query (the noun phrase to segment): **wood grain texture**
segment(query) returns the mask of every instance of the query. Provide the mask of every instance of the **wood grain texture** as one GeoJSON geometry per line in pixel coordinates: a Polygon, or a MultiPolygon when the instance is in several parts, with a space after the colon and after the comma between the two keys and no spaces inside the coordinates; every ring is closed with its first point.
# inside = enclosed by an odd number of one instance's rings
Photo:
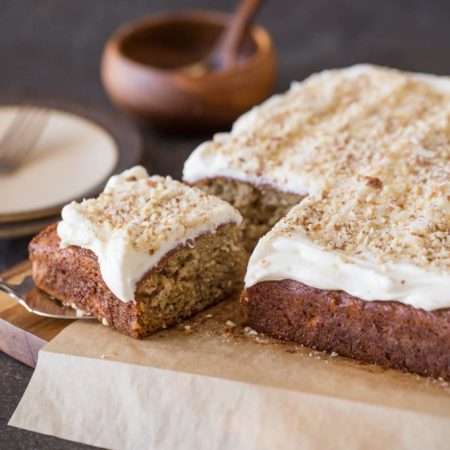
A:
{"type": "MultiPolygon", "coordinates": [[[[12,357],[32,367],[35,367],[39,350],[50,340],[73,321],[51,319],[38,316],[30,313],[8,296],[0,291],[0,350],[12,357]]],[[[30,273],[30,264],[27,260],[2,273],[0,276],[10,282],[17,282],[30,273]]]]}

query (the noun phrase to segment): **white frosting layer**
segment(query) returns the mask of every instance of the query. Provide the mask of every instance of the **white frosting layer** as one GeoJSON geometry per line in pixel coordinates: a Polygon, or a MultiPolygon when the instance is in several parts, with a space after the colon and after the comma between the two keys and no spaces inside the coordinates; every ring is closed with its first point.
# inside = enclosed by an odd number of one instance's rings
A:
{"type": "Polygon", "coordinates": [[[396,301],[426,310],[433,310],[450,307],[450,273],[429,271],[407,263],[393,262],[384,264],[324,250],[307,238],[306,233],[300,229],[285,236],[269,233],[260,240],[250,259],[245,280],[246,287],[250,287],[259,282],[286,279],[294,280],[315,288],[327,290],[340,290],[364,300],[396,301]]]}
{"type": "Polygon", "coordinates": [[[63,247],[74,245],[91,250],[97,256],[103,280],[116,297],[125,302],[133,300],[137,284],[147,272],[157,265],[168,252],[207,232],[214,232],[221,225],[228,223],[240,223],[242,219],[239,213],[227,203],[211,196],[206,195],[197,189],[191,188],[171,179],[155,176],[149,177],[144,167],[135,167],[110,179],[99,199],[93,199],[79,203],[73,202],[62,209],[62,219],[57,230],[63,247]],[[104,212],[105,205],[110,209],[104,212]]]}
{"type": "MultiPolygon", "coordinates": [[[[323,129],[317,134],[310,127],[311,119],[322,114],[328,108],[333,108],[339,87],[345,80],[353,80],[364,74],[381,78],[373,92],[367,94],[348,108],[346,121],[352,123],[352,117],[356,119],[362,116],[376,104],[395,95],[396,91],[400,89],[406,78],[413,80],[420,80],[433,90],[448,95],[450,91],[450,77],[438,76],[430,74],[400,72],[368,64],[359,64],[344,69],[326,70],[311,76],[301,82],[293,82],[287,92],[273,96],[261,104],[251,109],[236,120],[230,132],[216,134],[213,140],[202,143],[193,151],[185,163],[183,171],[183,180],[192,183],[211,178],[224,177],[256,185],[269,185],[280,191],[299,195],[320,194],[326,187],[322,174],[312,173],[308,165],[312,161],[319,160],[318,149],[330,146],[327,139],[334,136],[335,117],[331,116],[325,120],[323,129]],[[266,164],[269,157],[267,142],[271,140],[270,132],[274,134],[276,139],[280,139],[279,130],[284,138],[287,135],[305,137],[304,139],[282,142],[276,152],[281,156],[274,164],[266,164]],[[304,98],[299,94],[312,87],[317,90],[318,96],[304,98]],[[277,115],[289,114],[283,120],[283,131],[278,128],[277,115]],[[323,138],[329,126],[331,136],[323,138]]],[[[331,152],[339,145],[333,143],[331,152]]],[[[324,173],[329,169],[323,164],[324,173]]],[[[334,174],[332,166],[330,172],[334,174]]]]}
{"type": "MultiPolygon", "coordinates": [[[[307,195],[312,186],[301,176],[301,166],[310,152],[307,148],[299,149],[295,159],[289,160],[287,157],[285,166],[269,174],[256,170],[240,170],[230,167],[230,159],[228,155],[211,146],[211,142],[205,142],[195,149],[185,163],[183,171],[183,180],[189,183],[195,183],[201,180],[211,178],[222,177],[256,185],[254,186],[267,185],[272,186],[283,192],[301,195],[307,195]],[[292,176],[291,173],[296,173],[296,176],[292,176]]],[[[228,135],[226,132],[215,136],[216,141],[226,142],[228,135]]],[[[244,125],[247,118],[251,121],[251,116],[244,115],[239,120],[240,127],[244,125]]]]}

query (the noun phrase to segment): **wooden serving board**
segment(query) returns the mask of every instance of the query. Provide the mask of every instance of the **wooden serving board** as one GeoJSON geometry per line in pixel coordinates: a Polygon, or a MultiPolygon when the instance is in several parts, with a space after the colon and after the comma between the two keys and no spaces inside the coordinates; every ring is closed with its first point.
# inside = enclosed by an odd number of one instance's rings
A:
{"type": "MultiPolygon", "coordinates": [[[[142,340],[131,339],[93,320],[70,321],[40,318],[27,312],[4,295],[0,293],[0,350],[31,366],[36,366],[38,351],[50,341],[39,353],[39,362],[27,391],[11,421],[11,425],[105,448],[143,448],[153,442],[152,448],[293,448],[293,443],[298,443],[297,448],[377,449],[382,448],[447,449],[450,436],[450,388],[448,383],[369,365],[315,351],[295,344],[278,341],[246,327],[237,298],[230,298],[182,323],[142,340]]],[[[30,272],[29,263],[21,263],[2,276],[15,283],[30,272]]]]}
{"type": "MultiPolygon", "coordinates": [[[[8,295],[0,291],[0,350],[14,358],[32,367],[36,367],[37,355],[39,350],[49,341],[73,321],[61,319],[51,319],[38,316],[30,313],[8,296],[8,295]]],[[[0,277],[11,283],[17,283],[24,277],[31,273],[31,267],[29,261],[25,261],[0,274],[0,277]]]]}

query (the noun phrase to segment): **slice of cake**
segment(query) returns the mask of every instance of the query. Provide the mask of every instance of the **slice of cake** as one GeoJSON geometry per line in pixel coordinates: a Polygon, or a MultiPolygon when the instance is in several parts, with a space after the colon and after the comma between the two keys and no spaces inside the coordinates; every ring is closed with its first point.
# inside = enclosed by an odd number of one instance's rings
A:
{"type": "Polygon", "coordinates": [[[216,197],[211,196],[196,188],[189,187],[168,177],[149,176],[143,167],[135,167],[109,180],[103,193],[97,198],[67,205],[62,212],[62,221],[47,228],[31,241],[29,248],[34,280],[38,287],[66,304],[95,315],[101,321],[130,336],[141,337],[174,324],[223,299],[242,287],[246,255],[242,245],[241,216],[232,206],[216,197]]]}
{"type": "Polygon", "coordinates": [[[360,174],[349,177],[321,195],[308,197],[290,211],[258,244],[250,260],[246,277],[246,289],[241,299],[249,324],[254,329],[277,337],[367,362],[450,380],[450,101],[445,105],[437,102],[435,110],[427,109],[430,100],[426,98],[418,103],[414,115],[410,109],[399,112],[399,119],[405,122],[402,127],[397,123],[389,139],[383,137],[386,130],[374,143],[360,139],[359,151],[367,154],[370,145],[379,153],[367,161],[360,174]]]}
{"type": "Polygon", "coordinates": [[[450,95],[450,78],[408,73],[369,65],[357,65],[350,68],[326,71],[312,76],[300,83],[294,83],[288,92],[275,96],[241,117],[234,125],[231,132],[216,135],[212,141],[204,143],[195,150],[185,164],[183,178],[187,182],[195,185],[228,201],[240,210],[244,218],[244,232],[247,248],[252,249],[259,238],[306,195],[321,195],[341,181],[366,170],[367,166],[383,159],[388,153],[395,152],[402,146],[413,124],[424,122],[425,127],[436,120],[442,120],[442,111],[449,107],[450,95]]]}

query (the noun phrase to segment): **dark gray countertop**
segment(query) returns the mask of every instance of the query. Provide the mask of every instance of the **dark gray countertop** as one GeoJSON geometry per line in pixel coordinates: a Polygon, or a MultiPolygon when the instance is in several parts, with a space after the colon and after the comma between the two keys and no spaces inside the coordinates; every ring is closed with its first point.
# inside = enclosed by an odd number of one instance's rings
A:
{"type": "MultiPolygon", "coordinates": [[[[272,32],[279,51],[280,72],[277,90],[287,89],[290,80],[303,78],[310,73],[324,68],[344,66],[360,62],[369,62],[393,66],[404,69],[442,74],[450,74],[450,59],[448,53],[450,41],[450,2],[446,0],[380,0],[376,1],[344,0],[268,0],[258,19],[272,32]]],[[[193,0],[189,2],[181,0],[76,0],[2,0],[0,17],[0,92],[20,92],[24,90],[66,98],[85,100],[110,108],[98,78],[98,62],[104,42],[113,30],[124,21],[159,10],[187,8],[210,8],[230,10],[236,2],[229,0],[193,0]]],[[[63,449],[87,448],[81,445],[8,427],[6,423],[14,410],[32,374],[31,369],[0,353],[0,449],[63,449]]],[[[155,173],[180,175],[183,160],[205,136],[187,137],[164,136],[144,130],[146,149],[143,162],[155,173]]],[[[0,271],[25,258],[28,239],[0,240],[0,271]]]]}

